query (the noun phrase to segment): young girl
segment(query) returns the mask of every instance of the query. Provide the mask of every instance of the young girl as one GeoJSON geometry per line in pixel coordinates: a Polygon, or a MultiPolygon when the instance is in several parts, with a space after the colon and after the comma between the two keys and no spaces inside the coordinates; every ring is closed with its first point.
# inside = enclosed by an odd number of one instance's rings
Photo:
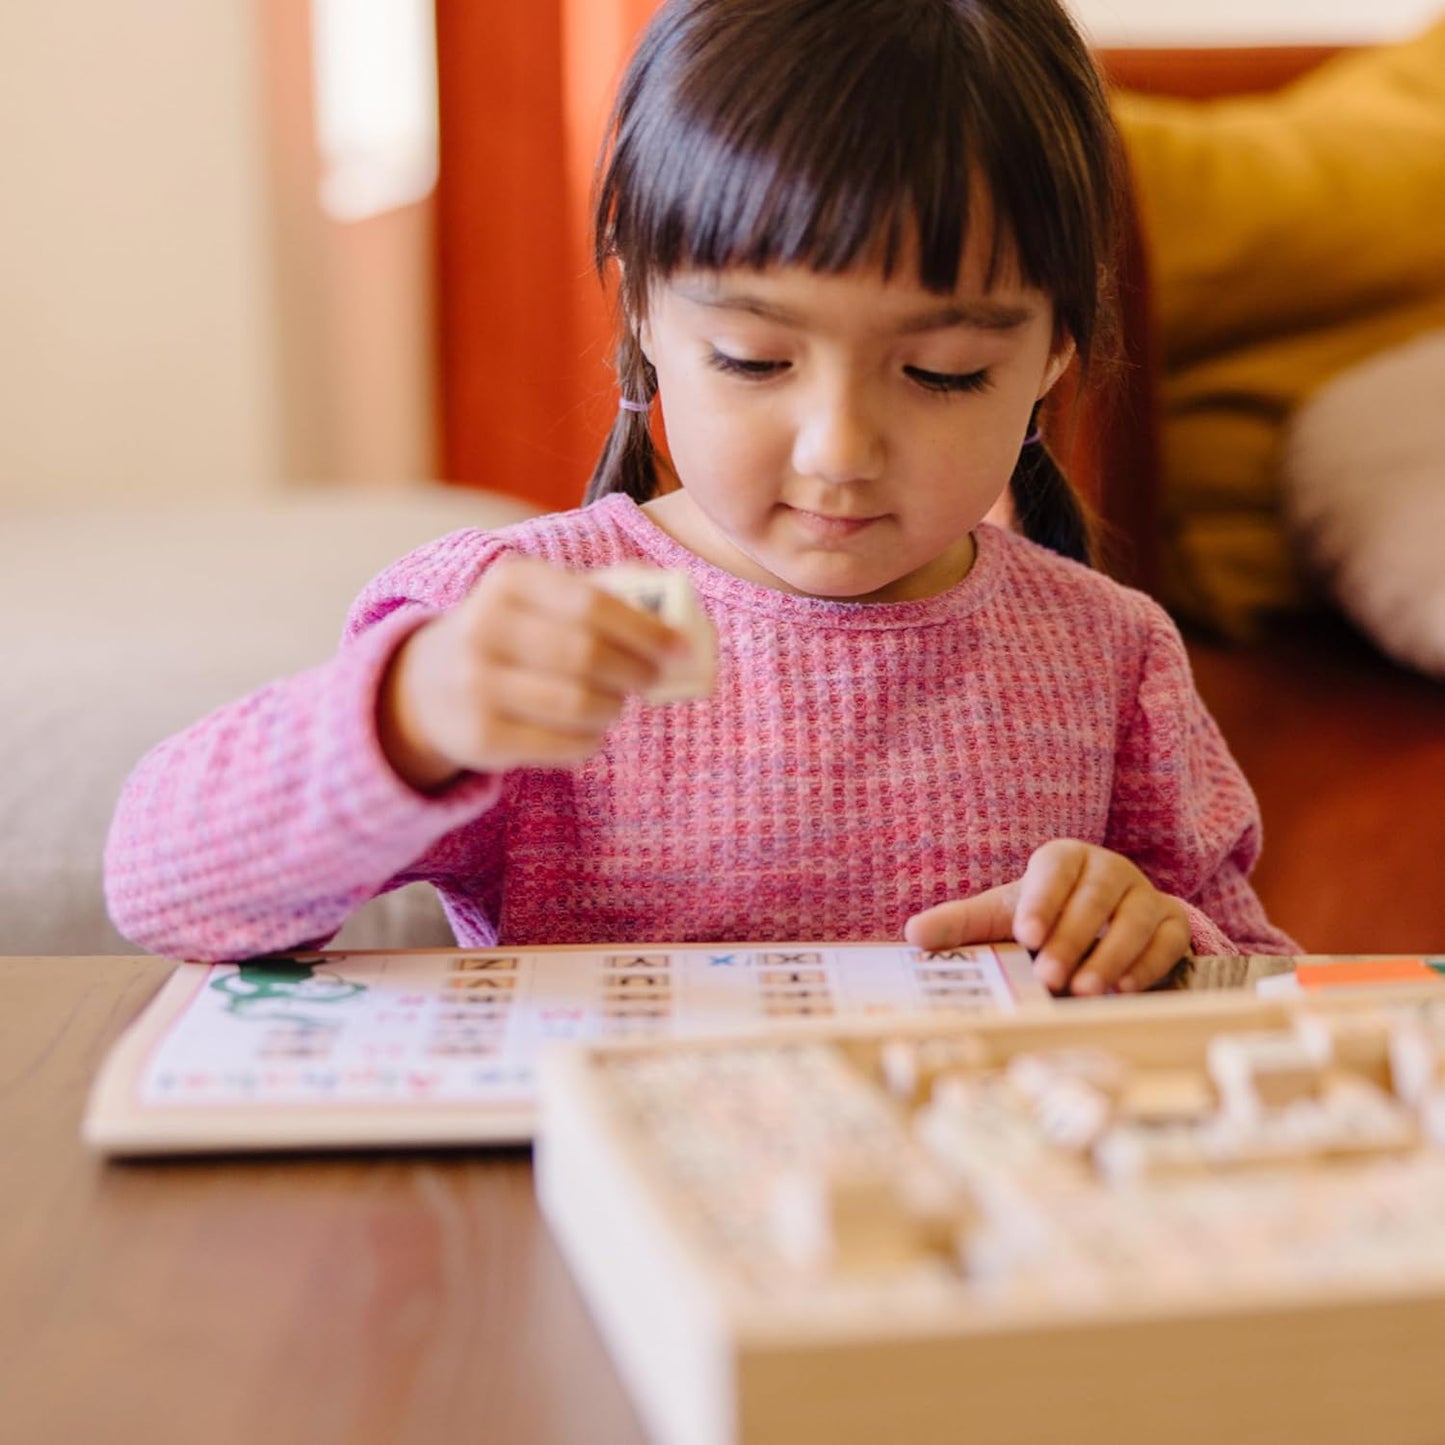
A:
{"type": "Polygon", "coordinates": [[[620,412],[581,509],[489,533],[457,533],[405,557],[364,590],[333,660],[224,709],[149,754],[125,787],[107,850],[107,897],[119,928],[149,950],[194,959],[238,958],[324,942],[365,899],[414,879],[436,885],[461,944],[905,938],[926,949],[1015,936],[1054,989],[1093,993],[1152,985],[1186,952],[1291,952],[1246,882],[1260,843],[1255,800],[1197,696],[1177,631],[1154,603],[1090,570],[1084,517],[1036,431],[1039,404],[1076,352],[1088,361],[1105,320],[1117,143],[1087,50],[1055,0],[668,0],[650,26],[622,84],[598,191],[597,256],[621,274],[620,412]],[[588,581],[589,570],[620,562],[684,569],[719,635],[718,680],[707,699],[650,707],[639,698],[683,639],[588,581]],[[984,522],[1006,491],[1024,536],[984,522]],[[665,424],[669,461],[653,451],[650,411],[665,424]]]}

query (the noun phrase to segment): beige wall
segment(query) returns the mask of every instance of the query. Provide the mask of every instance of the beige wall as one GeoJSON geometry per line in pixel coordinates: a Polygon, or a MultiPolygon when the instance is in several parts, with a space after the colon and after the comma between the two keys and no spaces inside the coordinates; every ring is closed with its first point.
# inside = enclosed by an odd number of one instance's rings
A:
{"type": "Polygon", "coordinates": [[[1442,9],[1442,0],[1065,0],[1097,44],[1110,45],[1345,43],[1403,37],[1428,24],[1442,9]]]}
{"type": "MultiPolygon", "coordinates": [[[[434,388],[430,317],[430,207],[424,203],[348,226],[320,214],[310,111],[307,0],[0,0],[0,507],[173,497],[230,500],[304,482],[382,483],[430,473],[434,464],[434,388]]],[[[1406,34],[1442,10],[1438,0],[1070,0],[1097,42],[1107,44],[1362,39],[1406,34]]]]}
{"type": "Polygon", "coordinates": [[[251,8],[244,0],[4,0],[0,8],[0,502],[71,505],[92,499],[204,492],[230,498],[272,486],[280,472],[271,283],[251,8]]]}
{"type": "Polygon", "coordinates": [[[307,0],[0,0],[0,507],[77,506],[132,498],[230,500],[312,482],[388,483],[433,473],[435,432],[431,308],[431,207],[425,202],[347,225],[321,215],[311,110],[307,0]]]}

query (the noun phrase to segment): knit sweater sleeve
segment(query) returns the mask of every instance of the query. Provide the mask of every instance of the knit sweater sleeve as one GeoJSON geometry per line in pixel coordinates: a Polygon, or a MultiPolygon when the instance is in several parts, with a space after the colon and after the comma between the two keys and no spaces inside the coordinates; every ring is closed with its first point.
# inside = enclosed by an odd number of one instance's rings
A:
{"type": "Polygon", "coordinates": [[[1288,954],[1300,951],[1289,937],[1270,924],[1248,878],[1261,849],[1261,824],[1255,797],[1194,686],[1183,642],[1169,618],[1150,605],[1150,622],[1138,688],[1117,755],[1114,790],[1105,845],[1133,860],[1159,889],[1180,899],[1189,912],[1195,954],[1288,954]]]}
{"type": "MultiPolygon", "coordinates": [[[[490,808],[501,791],[498,777],[468,777],[438,797],[416,793],[391,770],[377,737],[376,710],[380,682],[395,650],[419,625],[460,599],[499,549],[475,542],[468,548],[452,537],[419,550],[378,577],[354,604],[337,655],[310,671],[276,681],[215,712],[156,747],[139,762],[122,789],[105,850],[107,906],[118,929],[136,944],[164,956],[207,961],[240,958],[326,942],[361,903],[401,883],[431,876],[424,860],[437,841],[490,808]]],[[[440,850],[455,863],[460,851],[440,850]]]]}

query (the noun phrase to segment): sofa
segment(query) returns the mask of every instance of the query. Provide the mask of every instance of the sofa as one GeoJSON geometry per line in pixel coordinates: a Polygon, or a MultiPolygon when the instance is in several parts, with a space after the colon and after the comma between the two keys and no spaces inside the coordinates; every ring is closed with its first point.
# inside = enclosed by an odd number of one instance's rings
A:
{"type": "MultiPolygon", "coordinates": [[[[317,663],[333,651],[350,601],[372,575],[414,545],[463,526],[500,526],[530,514],[531,507],[498,495],[431,484],[377,492],[316,491],[227,505],[110,506],[81,513],[32,511],[8,516],[0,526],[0,656],[4,661],[0,727],[7,764],[0,779],[0,955],[134,953],[106,917],[100,877],[105,833],[122,780],[147,748],[205,712],[270,680],[317,663]]],[[[432,889],[415,884],[367,905],[348,923],[337,941],[351,947],[446,946],[452,937],[432,889]]]]}

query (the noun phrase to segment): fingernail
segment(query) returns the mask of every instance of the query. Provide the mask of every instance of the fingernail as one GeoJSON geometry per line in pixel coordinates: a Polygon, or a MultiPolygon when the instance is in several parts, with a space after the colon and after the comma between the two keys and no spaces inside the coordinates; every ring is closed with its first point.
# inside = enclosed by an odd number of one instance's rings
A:
{"type": "Polygon", "coordinates": [[[1051,990],[1057,990],[1062,984],[1064,980],[1064,973],[1062,967],[1053,961],[1035,961],[1035,974],[1038,980],[1051,990]]]}
{"type": "Polygon", "coordinates": [[[1117,986],[1120,992],[1125,993],[1130,993],[1140,991],[1140,982],[1135,978],[1131,976],[1127,976],[1120,980],[1117,986]]]}
{"type": "Polygon", "coordinates": [[[1104,982],[1098,975],[1087,970],[1082,970],[1073,978],[1072,991],[1078,995],[1090,995],[1101,994],[1104,990],[1104,982]]]}

